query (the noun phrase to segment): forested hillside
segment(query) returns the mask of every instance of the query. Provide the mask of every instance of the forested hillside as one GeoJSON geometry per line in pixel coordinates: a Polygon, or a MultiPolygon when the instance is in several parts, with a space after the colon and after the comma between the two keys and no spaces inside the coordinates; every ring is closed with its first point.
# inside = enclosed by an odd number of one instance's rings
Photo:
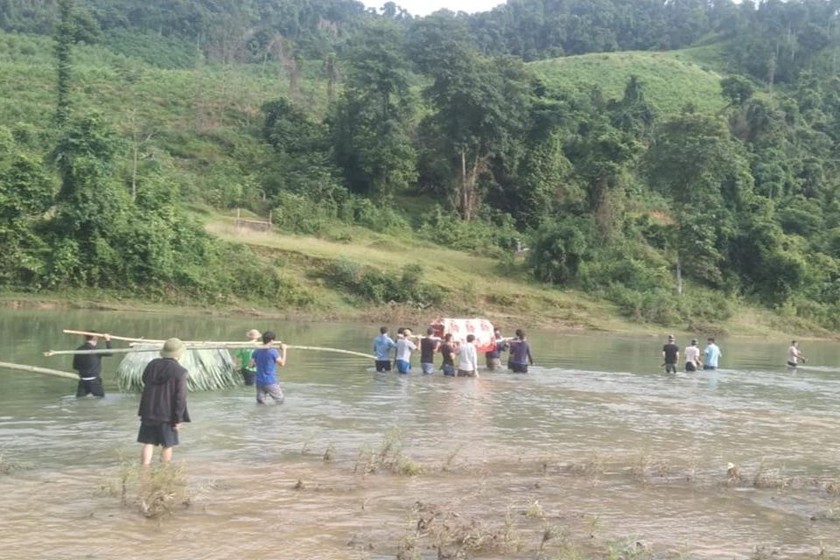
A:
{"type": "MultiPolygon", "coordinates": [[[[348,0],[41,0],[0,0],[0,240],[7,256],[0,265],[0,283],[13,290],[127,289],[138,298],[217,303],[239,300],[289,307],[317,306],[325,288],[358,306],[398,302],[424,307],[459,308],[458,283],[411,262],[394,269],[382,262],[313,256],[307,268],[289,268],[287,258],[256,243],[237,245],[212,236],[190,208],[222,214],[238,207],[273,219],[281,231],[352,244],[371,234],[420,251],[431,244],[496,260],[499,279],[580,291],[611,302],[632,319],[665,324],[716,325],[745,303],[772,309],[791,324],[840,329],[840,145],[840,1],[734,2],[619,0],[514,0],[487,13],[471,15],[442,12],[418,19],[389,1],[378,11],[348,0]]],[[[517,305],[517,299],[495,298],[500,306],[517,305]]]]}

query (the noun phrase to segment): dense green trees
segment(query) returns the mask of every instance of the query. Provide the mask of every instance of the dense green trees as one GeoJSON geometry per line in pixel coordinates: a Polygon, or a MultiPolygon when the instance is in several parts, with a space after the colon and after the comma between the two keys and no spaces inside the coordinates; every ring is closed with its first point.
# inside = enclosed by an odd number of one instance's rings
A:
{"type": "MultiPolygon", "coordinates": [[[[409,232],[459,248],[501,255],[528,244],[527,270],[537,281],[581,288],[614,301],[635,318],[670,322],[710,316],[699,301],[727,297],[741,297],[835,326],[840,279],[840,82],[835,65],[840,49],[837,3],[823,0],[744,2],[689,0],[513,0],[489,12],[471,16],[444,11],[415,19],[390,2],[378,13],[350,0],[150,0],[141,6],[127,0],[61,0],[56,3],[0,0],[0,29],[53,35],[57,68],[56,129],[31,130],[32,124],[0,121],[0,240],[10,256],[0,267],[2,283],[17,286],[130,286],[159,296],[172,287],[205,299],[243,292],[221,262],[227,260],[255,283],[248,293],[273,298],[285,286],[283,278],[252,255],[216,243],[176,209],[183,185],[176,171],[183,135],[169,134],[156,149],[166,157],[138,163],[138,142],[105,115],[76,110],[75,100],[87,94],[71,73],[75,45],[100,43],[118,54],[102,64],[105,72],[129,72],[138,58],[166,68],[217,68],[246,63],[259,76],[278,76],[257,118],[234,107],[213,106],[206,121],[222,120],[201,139],[221,144],[230,157],[225,168],[210,158],[194,163],[219,183],[236,183],[227,190],[201,184],[188,186],[196,198],[226,207],[238,205],[273,214],[282,227],[315,234],[338,220],[388,232],[409,232]],[[699,43],[714,44],[724,100],[720,114],[699,113],[688,105],[680,114],[660,114],[647,99],[645,79],[631,76],[621,97],[610,99],[598,88],[541,83],[524,60],[621,49],[670,49],[699,43]],[[408,197],[423,211],[403,211],[408,197]]],[[[188,111],[200,112],[215,101],[202,91],[188,111]]],[[[376,299],[387,282],[371,273],[376,299]]]]}

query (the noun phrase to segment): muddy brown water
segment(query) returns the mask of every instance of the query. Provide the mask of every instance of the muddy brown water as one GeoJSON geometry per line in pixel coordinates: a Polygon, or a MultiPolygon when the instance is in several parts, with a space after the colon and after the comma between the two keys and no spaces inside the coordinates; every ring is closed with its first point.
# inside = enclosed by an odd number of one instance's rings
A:
{"type": "MultiPolygon", "coordinates": [[[[285,405],[257,407],[250,387],[189,395],[192,423],[184,427],[175,458],[187,482],[191,505],[160,519],[148,519],[107,490],[138,460],[136,394],[118,394],[112,375],[120,358],[105,358],[106,399],[74,399],[74,382],[35,374],[0,371],[0,451],[5,465],[19,467],[0,475],[0,558],[313,558],[336,559],[438,558],[814,558],[840,554],[840,345],[822,340],[800,344],[810,361],[794,372],[784,367],[788,340],[722,339],[722,370],[665,376],[659,368],[662,337],[626,337],[603,334],[569,335],[536,331],[528,333],[538,366],[527,375],[487,372],[478,380],[419,375],[376,374],[364,359],[312,351],[290,352],[288,366],[279,372],[287,397],[285,405]]],[[[43,350],[75,348],[79,339],[61,334],[61,328],[91,328],[132,336],[236,340],[247,328],[274,329],[289,343],[367,351],[379,325],[275,323],[270,321],[133,314],[4,310],[0,316],[0,360],[70,370],[71,357],[44,358],[43,350]]]]}

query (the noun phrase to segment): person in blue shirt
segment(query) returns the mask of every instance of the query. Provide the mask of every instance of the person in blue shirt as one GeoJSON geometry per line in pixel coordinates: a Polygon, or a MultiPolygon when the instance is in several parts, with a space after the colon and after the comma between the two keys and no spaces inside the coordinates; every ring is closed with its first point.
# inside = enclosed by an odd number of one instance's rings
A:
{"type": "Polygon", "coordinates": [[[265,404],[266,396],[270,396],[278,404],[282,404],[284,400],[284,395],[276,375],[277,366],[285,366],[287,354],[287,348],[285,344],[281,344],[279,349],[271,345],[276,338],[276,334],[267,330],[262,336],[263,346],[254,350],[251,358],[256,368],[255,384],[256,388],[256,398],[258,404],[265,404]]]}
{"type": "Polygon", "coordinates": [[[385,325],[380,328],[380,335],[374,338],[373,343],[373,349],[375,356],[375,366],[377,372],[384,372],[391,371],[391,362],[390,351],[397,346],[394,341],[388,336],[388,329],[385,325]]]}
{"type": "Polygon", "coordinates": [[[712,370],[717,369],[719,360],[722,355],[720,348],[715,344],[715,340],[712,336],[707,339],[707,345],[704,351],[704,364],[703,366],[704,370],[712,370]]]}

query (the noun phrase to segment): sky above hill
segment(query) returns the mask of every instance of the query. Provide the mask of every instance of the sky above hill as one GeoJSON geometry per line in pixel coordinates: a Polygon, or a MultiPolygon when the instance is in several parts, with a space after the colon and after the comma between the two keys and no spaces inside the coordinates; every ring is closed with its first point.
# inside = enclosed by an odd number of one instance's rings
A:
{"type": "MultiPolygon", "coordinates": [[[[505,0],[394,0],[394,3],[406,10],[413,15],[424,16],[444,8],[455,12],[462,11],[470,13],[487,11],[500,4],[504,3],[505,0]]],[[[362,0],[367,7],[380,8],[387,0],[362,0]]]]}

